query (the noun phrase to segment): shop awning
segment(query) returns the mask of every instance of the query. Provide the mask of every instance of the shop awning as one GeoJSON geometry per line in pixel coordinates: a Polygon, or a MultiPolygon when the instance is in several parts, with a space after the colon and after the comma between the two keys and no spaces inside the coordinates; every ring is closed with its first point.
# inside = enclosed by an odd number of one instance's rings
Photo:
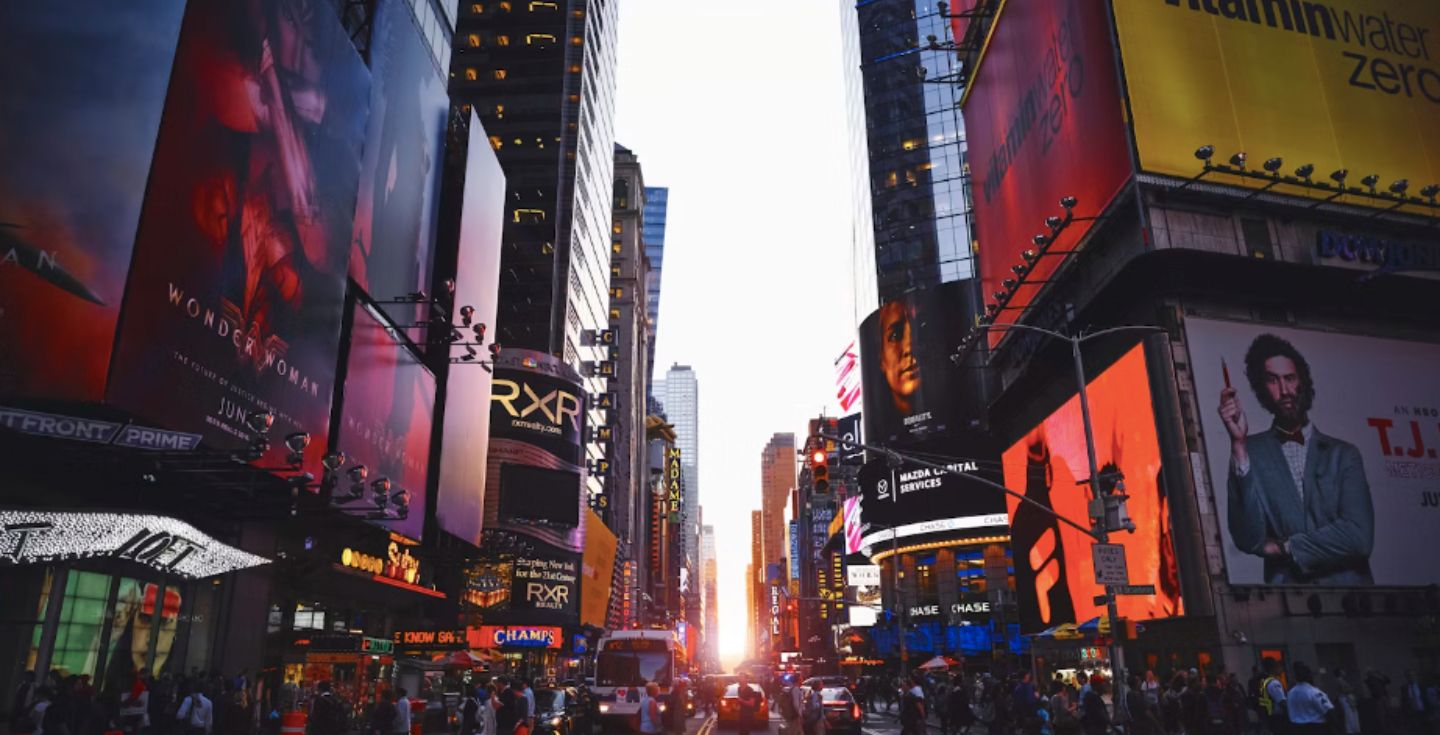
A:
{"type": "Polygon", "coordinates": [[[126,560],[185,578],[206,578],[269,563],[268,559],[225,544],[178,519],[159,515],[46,511],[42,510],[0,510],[0,565],[19,565],[91,558],[112,558],[126,560]]]}

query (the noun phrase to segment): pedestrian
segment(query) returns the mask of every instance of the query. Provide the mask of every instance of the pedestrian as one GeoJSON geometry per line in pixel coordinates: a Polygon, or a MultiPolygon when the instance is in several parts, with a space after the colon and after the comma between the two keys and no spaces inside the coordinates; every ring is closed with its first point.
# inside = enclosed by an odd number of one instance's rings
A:
{"type": "Polygon", "coordinates": [[[137,671],[131,676],[129,692],[122,697],[120,704],[120,722],[123,730],[129,735],[136,735],[150,724],[149,715],[149,692],[143,675],[137,671]]]}
{"type": "Polygon", "coordinates": [[[1081,704],[1083,712],[1081,719],[1081,729],[1084,735],[1107,735],[1111,719],[1104,700],[1103,696],[1108,690],[1108,682],[1101,680],[1090,682],[1081,704]]]}
{"type": "Polygon", "coordinates": [[[1343,670],[1337,670],[1336,675],[1339,695],[1337,704],[1341,711],[1341,725],[1340,729],[1343,735],[1360,735],[1361,729],[1358,702],[1354,689],[1343,670]]]}
{"type": "Polygon", "coordinates": [[[1170,683],[1161,696],[1161,719],[1164,730],[1168,735],[1181,735],[1184,731],[1184,721],[1182,696],[1186,687],[1185,674],[1176,672],[1170,683]]]}
{"type": "Polygon", "coordinates": [[[644,688],[644,693],[641,698],[639,712],[640,735],[659,735],[664,731],[663,718],[663,713],[659,698],[659,686],[654,682],[647,682],[644,688]]]}
{"type": "Polygon", "coordinates": [[[1262,670],[1266,673],[1261,683],[1259,694],[1260,709],[1264,713],[1266,726],[1272,735],[1288,735],[1289,718],[1286,713],[1286,695],[1283,684],[1278,677],[1279,665],[1275,659],[1265,658],[1262,662],[1262,670]]]}
{"type": "Polygon", "coordinates": [[[1388,689],[1390,681],[1388,676],[1370,668],[1365,674],[1364,683],[1366,696],[1361,703],[1361,721],[1362,733],[1387,733],[1392,729],[1390,722],[1391,718],[1388,689]]]}
{"type": "Polygon", "coordinates": [[[12,695],[12,703],[10,713],[10,725],[12,733],[28,733],[34,730],[35,724],[30,719],[31,709],[37,698],[38,687],[35,680],[35,674],[34,670],[27,670],[22,676],[21,681],[12,695]]]}
{"type": "Polygon", "coordinates": [[[477,685],[469,690],[465,698],[460,705],[460,714],[461,718],[459,735],[478,735],[485,731],[481,722],[482,710],[486,707],[484,689],[477,685]]]}
{"type": "Polygon", "coordinates": [[[901,694],[900,707],[900,713],[901,735],[925,735],[928,714],[926,709],[925,696],[920,677],[912,674],[909,681],[909,687],[901,694]]]}
{"type": "MultiPolygon", "coordinates": [[[[182,724],[184,735],[208,735],[212,732],[214,721],[213,703],[208,699],[197,685],[179,705],[175,718],[182,724]]],[[[316,728],[311,735],[341,735],[339,730],[328,732],[316,728]]],[[[325,692],[328,692],[328,682],[321,682],[325,692]]]]}
{"type": "Polygon", "coordinates": [[[531,732],[534,713],[532,694],[527,697],[527,693],[530,689],[527,681],[518,678],[511,681],[511,689],[514,694],[511,705],[514,710],[515,725],[511,732],[515,735],[527,735],[531,732]]]}
{"type": "Polygon", "coordinates": [[[1142,679],[1136,674],[1131,674],[1127,680],[1128,684],[1125,696],[1125,704],[1134,735],[1161,735],[1161,726],[1155,715],[1149,699],[1143,688],[1142,679]]]}
{"type": "MultiPolygon", "coordinates": [[[[967,735],[974,721],[974,715],[971,710],[969,690],[962,678],[957,677],[950,688],[947,703],[949,726],[962,735],[967,735]]],[[[943,735],[951,735],[951,732],[947,730],[943,735]]]]}
{"type": "Polygon", "coordinates": [[[394,724],[391,732],[397,735],[409,735],[411,728],[411,703],[406,689],[396,687],[396,715],[394,724]]]}
{"type": "Polygon", "coordinates": [[[1415,671],[1409,669],[1406,673],[1406,680],[1400,691],[1400,713],[1407,731],[1412,735],[1425,735],[1428,731],[1428,716],[1424,693],[1424,689],[1417,678],[1415,671]]]}
{"type": "Polygon", "coordinates": [[[1160,705],[1160,695],[1163,688],[1153,669],[1147,669],[1141,689],[1148,703],[1152,710],[1158,713],[1160,705]]]}
{"type": "Polygon", "coordinates": [[[496,694],[495,702],[496,718],[496,729],[492,735],[513,735],[518,725],[518,715],[521,707],[515,703],[517,699],[523,698],[505,677],[499,677],[495,680],[496,694]]]}
{"type": "Polygon", "coordinates": [[[819,686],[804,689],[805,695],[803,699],[802,717],[803,731],[804,735],[825,735],[825,723],[823,695],[819,686]]]}
{"type": "Polygon", "coordinates": [[[394,732],[395,722],[397,718],[397,709],[395,705],[392,692],[386,691],[380,695],[379,701],[371,712],[370,723],[368,731],[369,735],[388,735],[394,732]]]}
{"type": "MultiPolygon", "coordinates": [[[[330,681],[320,681],[316,687],[317,695],[312,699],[308,719],[309,735],[346,735],[347,717],[344,706],[333,692],[330,681]]],[[[186,721],[184,714],[186,705],[182,703],[181,712],[176,715],[182,722],[186,721]]],[[[204,697],[199,693],[197,684],[197,690],[189,696],[198,696],[202,701],[204,697]]],[[[197,735],[193,732],[190,732],[187,727],[187,735],[197,735]]],[[[208,710],[208,701],[205,706],[208,710]]]]}
{"type": "Polygon", "coordinates": [[[1080,723],[1078,715],[1078,707],[1074,696],[1063,681],[1057,680],[1052,685],[1052,692],[1049,702],[1052,727],[1057,735],[1075,735],[1080,732],[1080,723]]]}
{"type": "Polygon", "coordinates": [[[762,699],[760,693],[752,683],[748,672],[741,672],[737,686],[738,721],[739,735],[749,735],[755,727],[755,720],[762,711],[762,699]]]}
{"type": "Polygon", "coordinates": [[[1329,730],[1328,721],[1334,706],[1325,693],[1313,685],[1313,673],[1305,663],[1295,662],[1293,669],[1296,683],[1290,690],[1285,700],[1287,714],[1293,735],[1325,735],[1329,730]]]}

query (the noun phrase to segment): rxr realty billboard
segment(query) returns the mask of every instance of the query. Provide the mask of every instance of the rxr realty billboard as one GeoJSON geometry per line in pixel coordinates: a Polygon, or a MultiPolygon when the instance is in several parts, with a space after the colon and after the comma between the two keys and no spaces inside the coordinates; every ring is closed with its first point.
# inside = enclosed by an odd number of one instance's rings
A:
{"type": "Polygon", "coordinates": [[[1229,581],[1234,584],[1425,585],[1440,582],[1440,566],[1420,562],[1430,557],[1440,510],[1440,389],[1435,378],[1440,359],[1440,345],[1261,325],[1190,318],[1187,329],[1212,488],[1221,529],[1229,581]]]}

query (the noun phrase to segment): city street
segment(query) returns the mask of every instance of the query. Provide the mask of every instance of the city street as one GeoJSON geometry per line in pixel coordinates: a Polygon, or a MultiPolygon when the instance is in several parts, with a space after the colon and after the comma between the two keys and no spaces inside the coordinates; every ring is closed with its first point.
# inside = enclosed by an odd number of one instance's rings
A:
{"type": "MultiPolygon", "coordinates": [[[[894,714],[882,711],[868,714],[862,729],[863,735],[899,735],[900,725],[894,714]]],[[[697,715],[687,722],[687,735],[733,735],[738,732],[733,726],[717,727],[714,716],[697,715]]],[[[758,728],[752,731],[752,735],[780,735],[781,719],[778,713],[771,712],[764,729],[758,728]]],[[[983,725],[971,728],[972,735],[980,735],[983,731],[983,725]]],[[[932,732],[939,732],[933,720],[930,728],[932,732]]]]}

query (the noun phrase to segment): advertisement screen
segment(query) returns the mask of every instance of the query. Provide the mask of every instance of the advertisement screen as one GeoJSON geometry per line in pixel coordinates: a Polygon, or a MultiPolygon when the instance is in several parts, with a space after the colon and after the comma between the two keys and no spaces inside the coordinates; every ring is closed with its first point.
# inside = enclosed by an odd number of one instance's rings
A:
{"type": "MultiPolygon", "coordinates": [[[[499,500],[485,503],[486,528],[497,528],[521,534],[578,554],[583,551],[583,528],[577,524],[561,526],[514,522],[502,518],[501,510],[514,502],[525,503],[523,497],[511,500],[504,497],[503,466],[514,465],[574,473],[574,488],[567,501],[576,509],[565,516],[576,520],[586,505],[583,483],[582,446],[585,397],[578,374],[558,359],[545,353],[507,348],[496,360],[490,406],[491,433],[486,478],[486,497],[499,500]]],[[[517,485],[514,491],[529,492],[529,488],[517,485]]]]}
{"type": "Polygon", "coordinates": [[[1426,563],[1440,511],[1435,497],[1440,468],[1440,399],[1434,368],[1440,361],[1440,345],[1192,318],[1186,322],[1212,489],[1223,542],[1228,579],[1233,584],[1356,586],[1371,585],[1428,585],[1440,582],[1440,567],[1426,563]]]}
{"type": "Polygon", "coordinates": [[[560,625],[577,624],[580,603],[579,590],[580,556],[549,548],[538,548],[518,555],[513,559],[511,596],[508,615],[491,617],[502,622],[534,622],[560,625]]]}
{"type": "MultiPolygon", "coordinates": [[[[1173,616],[1183,613],[1168,501],[1161,480],[1161,463],[1143,347],[1137,346],[1086,384],[1100,474],[1118,471],[1123,474],[1129,513],[1137,531],[1111,534],[1110,542],[1124,547],[1130,585],[1155,585],[1156,595],[1118,595],[1119,615],[1132,621],[1173,616]]],[[[1007,495],[1015,563],[1015,581],[1023,631],[1034,632],[1063,623],[1083,623],[1104,614],[1104,607],[1093,602],[1106,589],[1095,582],[1091,545],[1094,539],[1032,506],[1007,495]]],[[[1073,396],[1002,455],[1006,486],[1088,528],[1089,487],[1076,483],[1089,477],[1086,441],[1078,396],[1073,396]]]]}
{"type": "Polygon", "coordinates": [[[863,322],[860,329],[864,434],[870,444],[910,443],[955,428],[964,389],[950,360],[971,323],[962,283],[954,283],[908,293],[883,305],[863,322]]]}
{"type": "MultiPolygon", "coordinates": [[[[448,375],[435,517],[440,529],[474,545],[480,544],[484,515],[487,463],[490,432],[492,377],[476,360],[453,364],[448,375]]],[[[474,309],[466,338],[474,340],[476,326],[485,324],[487,335],[494,335],[505,185],[505,178],[479,118],[470,113],[464,169],[463,205],[457,253],[455,303],[459,309],[474,309]]],[[[476,353],[481,357],[488,352],[481,347],[476,353]]]]}
{"type": "MultiPolygon", "coordinates": [[[[370,97],[370,113],[351,243],[350,277],[375,300],[385,301],[430,288],[433,236],[449,101],[444,82],[407,4],[398,0],[383,0],[376,4],[369,59],[374,80],[370,97]]],[[[399,323],[423,318],[420,305],[384,305],[384,309],[399,323]]]]}
{"type": "Polygon", "coordinates": [[[503,612],[509,610],[510,598],[513,581],[514,562],[510,561],[480,561],[468,565],[463,571],[465,590],[461,599],[461,607],[486,612],[503,612]]]}
{"type": "Polygon", "coordinates": [[[601,628],[605,627],[610,601],[618,543],[617,537],[593,511],[587,511],[585,517],[586,528],[585,549],[582,559],[581,602],[581,624],[601,628]]]}
{"type": "MultiPolygon", "coordinates": [[[[356,304],[345,382],[341,398],[341,421],[334,445],[352,462],[367,466],[371,484],[382,478],[390,479],[393,494],[403,488],[410,493],[409,514],[404,521],[380,521],[381,526],[412,539],[419,539],[424,527],[429,454],[435,404],[435,378],[405,343],[402,334],[383,323],[374,306],[356,304]]],[[[376,508],[373,494],[346,503],[347,509],[376,508]]]]}
{"type": "MultiPolygon", "coordinates": [[[[369,74],[334,13],[320,12],[297,0],[258,0],[254,2],[191,3],[186,14],[137,239],[109,387],[111,402],[172,429],[200,432],[221,448],[241,447],[250,441],[243,421],[251,412],[268,411],[274,415],[273,437],[304,431],[317,438],[326,436],[332,400],[360,155],[369,103],[369,74]]],[[[318,476],[326,441],[310,442],[305,468],[318,476]]],[[[265,466],[280,464],[286,451],[283,441],[273,441],[265,466]]]]}
{"type": "MultiPolygon", "coordinates": [[[[1098,216],[1131,177],[1131,159],[1114,65],[1105,0],[1008,0],[1002,6],[962,107],[974,183],[975,219],[983,293],[989,302],[994,292],[1005,290],[1002,280],[1015,277],[1011,267],[1024,263],[1021,252],[1034,247],[1032,237],[1048,231],[1043,223],[1047,217],[1062,214],[1061,197],[1077,197],[1076,216],[1098,216]]],[[[1022,286],[1007,307],[1025,307],[1062,258],[1046,257],[1039,260],[1022,286]]],[[[1092,223],[1078,220],[1050,247],[1065,251],[1082,239],[1092,223]]],[[[1210,81],[1190,89],[1199,97],[1210,81]]],[[[1004,334],[998,330],[990,330],[992,343],[1004,334]]],[[[1121,5],[1165,5],[1161,1],[1121,5]]]]}
{"type": "Polygon", "coordinates": [[[858,542],[863,546],[869,546],[871,533],[877,529],[902,528],[901,536],[1004,524],[1005,503],[1002,491],[965,475],[982,478],[998,484],[1001,480],[995,451],[989,448],[994,443],[985,437],[968,434],[957,440],[924,446],[924,452],[956,458],[945,464],[952,472],[943,472],[907,462],[893,469],[884,458],[874,459],[862,466],[857,478],[861,489],[858,521],[867,535],[858,542]],[[938,521],[955,521],[946,526],[938,521]]]}
{"type": "Polygon", "coordinates": [[[84,0],[70,3],[4,3],[0,10],[0,161],[0,355],[0,396],[96,402],[103,397],[117,320],[185,5],[182,0],[130,3],[84,0]]]}
{"type": "MultiPolygon", "coordinates": [[[[1203,144],[1215,146],[1215,163],[1221,163],[1237,152],[1247,152],[1252,170],[1269,157],[1283,158],[1285,176],[1304,163],[1314,165],[1316,181],[1327,181],[1330,172],[1347,167],[1354,175],[1347,185],[1358,188],[1361,175],[1378,174],[1382,191],[1399,178],[1418,184],[1440,181],[1440,149],[1433,132],[1440,129],[1440,19],[1432,0],[1330,0],[1300,3],[1216,3],[1116,2],[1116,19],[1142,169],[1189,178],[1202,170],[1194,151],[1203,144]]],[[[1207,182],[1260,186],[1267,182],[1244,182],[1233,176],[1211,175],[1207,182]]],[[[1389,208],[1391,203],[1349,196],[1341,202],[1389,208]]],[[[1277,191],[1305,195],[1307,190],[1281,185],[1277,191]]]]}
{"type": "Polygon", "coordinates": [[[555,470],[516,464],[501,464],[501,481],[500,518],[505,522],[572,528],[579,524],[579,507],[574,500],[581,482],[578,473],[565,470],[555,470]]]}

